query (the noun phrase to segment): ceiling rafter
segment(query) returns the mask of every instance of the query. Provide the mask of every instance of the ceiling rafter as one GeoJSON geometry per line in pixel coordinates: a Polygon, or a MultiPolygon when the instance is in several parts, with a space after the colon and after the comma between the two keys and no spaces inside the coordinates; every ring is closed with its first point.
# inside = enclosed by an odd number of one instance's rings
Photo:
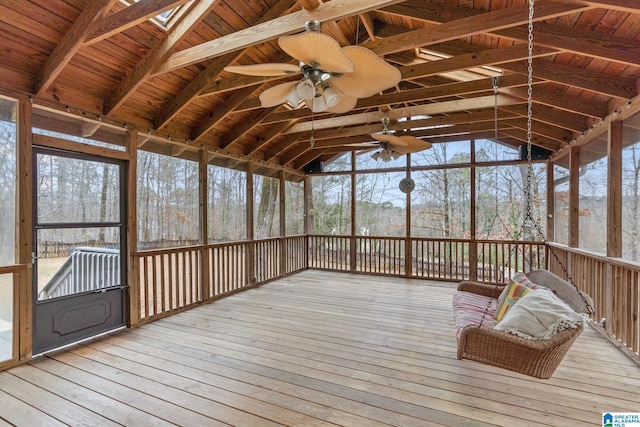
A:
{"type": "Polygon", "coordinates": [[[74,22],[70,29],[65,34],[48,58],[38,73],[33,86],[33,92],[38,95],[46,91],[75,54],[82,46],[84,41],[93,30],[96,21],[106,14],[118,0],[92,0],[83,10],[80,15],[74,22]]]}
{"type": "MultiPolygon", "coordinates": [[[[184,108],[189,103],[200,94],[209,83],[219,77],[225,67],[247,53],[248,48],[240,52],[232,52],[219,57],[184,88],[179,95],[171,99],[154,118],[154,128],[158,129],[164,126],[184,108]]],[[[295,4],[295,0],[281,0],[266,12],[258,22],[259,23],[269,21],[290,11],[295,4]]]]}
{"type": "MultiPolygon", "coordinates": [[[[635,86],[635,79],[627,78],[622,78],[617,76],[551,62],[542,60],[534,60],[533,65],[533,75],[538,78],[544,79],[571,87],[578,88],[601,94],[624,99],[631,99],[637,95],[637,90],[635,86]]],[[[501,65],[504,69],[522,74],[527,74],[527,64],[523,62],[519,63],[509,63],[501,65]]]]}
{"type": "MultiPolygon", "coordinates": [[[[551,108],[547,105],[533,104],[532,109],[532,114],[535,120],[568,130],[574,132],[582,132],[587,126],[587,119],[585,116],[571,112],[551,108]]],[[[502,110],[525,116],[527,115],[527,108],[523,105],[516,105],[512,106],[508,106],[500,107],[502,110]]]]}
{"type": "MultiPolygon", "coordinates": [[[[532,130],[533,134],[544,136],[557,141],[562,144],[567,144],[577,136],[572,132],[559,128],[555,126],[540,122],[536,120],[532,120],[532,130]]],[[[507,124],[517,129],[527,131],[527,122],[526,118],[514,118],[512,119],[500,119],[501,123],[507,124]]]]}
{"type": "MultiPolygon", "coordinates": [[[[587,102],[582,100],[577,97],[566,96],[565,92],[550,88],[548,84],[543,85],[537,85],[533,87],[533,97],[536,103],[545,105],[569,112],[578,113],[591,118],[599,120],[605,117],[609,112],[608,104],[604,102],[592,101],[587,102]]],[[[527,90],[522,88],[504,88],[500,92],[525,100],[528,98],[527,90]]]]}
{"type": "MultiPolygon", "coordinates": [[[[537,22],[534,28],[534,42],[536,46],[546,46],[564,51],[628,65],[637,66],[640,62],[640,48],[636,40],[590,31],[570,28],[544,22],[537,22]]],[[[498,36],[521,41],[526,41],[528,37],[528,31],[526,27],[522,26],[497,31],[493,33],[498,36]]]]}
{"type": "MultiPolygon", "coordinates": [[[[636,66],[640,63],[640,49],[636,41],[591,31],[572,29],[545,22],[536,22],[534,26],[534,44],[562,50],[582,55],[614,61],[636,66]]],[[[447,20],[456,20],[477,17],[483,13],[473,9],[461,7],[454,8],[442,6],[437,6],[431,3],[419,5],[410,0],[405,2],[382,9],[381,12],[390,13],[400,16],[405,16],[433,24],[445,24],[445,15],[447,20]]],[[[523,25],[490,32],[498,36],[522,41],[526,41],[528,37],[528,29],[523,25]]],[[[598,7],[597,2],[582,2],[593,7],[598,7]]],[[[616,0],[612,0],[615,4],[616,0]]]]}
{"type": "MultiPolygon", "coordinates": [[[[394,131],[405,131],[425,127],[432,129],[449,125],[468,124],[482,122],[493,122],[495,117],[494,111],[484,111],[482,112],[460,113],[455,113],[445,116],[439,116],[422,119],[415,119],[403,121],[393,121],[388,125],[388,129],[394,131]]],[[[349,137],[354,136],[368,135],[382,130],[382,123],[372,123],[370,124],[320,130],[314,132],[314,139],[317,141],[325,139],[332,139],[349,137]]],[[[498,119],[509,119],[521,117],[515,113],[504,111],[498,111],[498,119]]],[[[299,133],[301,140],[308,140],[309,133],[299,133]]]]}
{"type": "Polygon", "coordinates": [[[321,22],[337,20],[363,12],[402,1],[403,0],[333,0],[318,7],[312,12],[302,10],[237,32],[181,51],[170,56],[161,66],[156,69],[156,73],[163,73],[222,55],[226,53],[246,48],[252,45],[271,40],[281,36],[297,32],[304,28],[306,21],[315,19],[321,22]]]}
{"type": "Polygon", "coordinates": [[[142,60],[123,80],[107,99],[104,106],[104,114],[109,115],[116,109],[123,104],[126,100],[147,78],[151,76],[152,72],[169,54],[172,49],[180,42],[186,38],[189,34],[205,17],[217,0],[201,0],[193,5],[193,6],[169,32],[159,47],[150,50],[142,60]]]}
{"type": "Polygon", "coordinates": [[[224,104],[212,112],[195,126],[191,136],[192,139],[197,141],[205,135],[208,131],[225,118],[228,113],[232,111],[248,97],[252,95],[256,88],[252,87],[247,87],[234,93],[224,101],[224,104]]]}
{"type": "Polygon", "coordinates": [[[286,122],[282,122],[276,125],[271,127],[265,134],[261,135],[256,143],[252,146],[248,146],[244,153],[247,155],[254,155],[259,151],[263,149],[270,144],[285,130],[296,123],[296,120],[291,120],[286,122]]]}
{"type": "MultiPolygon", "coordinates": [[[[380,55],[385,55],[419,47],[427,46],[452,40],[457,40],[465,37],[499,30],[505,28],[526,24],[529,18],[528,5],[520,5],[484,13],[480,16],[471,16],[415,30],[365,43],[361,45],[380,55]]],[[[536,13],[534,17],[534,21],[556,17],[587,10],[591,7],[578,3],[543,2],[536,3],[536,13]]]]}
{"type": "Polygon", "coordinates": [[[238,143],[241,138],[255,127],[261,123],[263,119],[273,113],[278,107],[262,108],[257,113],[252,115],[249,119],[245,120],[234,128],[232,132],[224,134],[221,138],[221,147],[228,148],[238,143]]]}
{"type": "MultiPolygon", "coordinates": [[[[352,111],[374,108],[380,105],[392,104],[396,104],[404,102],[415,102],[427,100],[436,100],[440,98],[445,98],[461,94],[466,95],[477,93],[487,92],[492,90],[492,81],[488,78],[469,82],[451,83],[420,89],[406,90],[399,93],[394,93],[378,95],[368,98],[358,100],[357,105],[352,111]]],[[[277,122],[285,120],[293,116],[298,119],[311,118],[311,113],[307,110],[296,110],[292,112],[278,112],[271,115],[263,121],[264,124],[277,122]]],[[[526,77],[517,74],[500,76],[500,87],[503,88],[524,86],[528,83],[526,77]]]]}
{"type": "MultiPolygon", "coordinates": [[[[395,109],[389,112],[385,113],[378,111],[353,114],[317,120],[313,122],[314,128],[318,130],[340,126],[346,126],[374,122],[379,122],[382,118],[387,117],[391,119],[421,115],[430,115],[486,108],[493,108],[496,102],[493,96],[481,96],[479,97],[455,100],[395,109]]],[[[509,96],[499,95],[497,101],[497,106],[508,105],[514,105],[523,101],[509,96]]],[[[298,123],[287,130],[290,133],[303,132],[311,130],[311,122],[298,123]]]]}

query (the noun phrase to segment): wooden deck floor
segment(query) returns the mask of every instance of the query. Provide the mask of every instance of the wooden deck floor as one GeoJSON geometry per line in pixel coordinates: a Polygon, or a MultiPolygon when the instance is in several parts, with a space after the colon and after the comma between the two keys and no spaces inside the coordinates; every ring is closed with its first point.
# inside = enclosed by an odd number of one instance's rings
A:
{"type": "Polygon", "coordinates": [[[91,425],[104,426],[117,425],[140,426],[169,425],[202,426],[339,425],[362,426],[390,425],[411,426],[444,425],[563,426],[600,425],[603,411],[640,411],[640,368],[594,330],[585,330],[551,380],[538,380],[472,362],[458,360],[450,305],[454,284],[309,271],[148,324],[46,355],[25,365],[0,373],[0,426],[91,425]]]}

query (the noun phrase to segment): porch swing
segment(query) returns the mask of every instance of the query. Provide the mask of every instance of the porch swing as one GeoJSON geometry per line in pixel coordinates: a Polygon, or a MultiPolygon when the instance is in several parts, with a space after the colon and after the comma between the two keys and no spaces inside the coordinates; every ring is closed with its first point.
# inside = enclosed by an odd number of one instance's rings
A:
{"type": "MultiPolygon", "coordinates": [[[[577,287],[554,250],[550,247],[549,251],[569,281],[566,281],[547,270],[538,270],[526,273],[518,273],[507,286],[493,285],[468,281],[460,283],[453,302],[457,334],[457,358],[475,361],[542,379],[550,378],[574,342],[582,332],[589,315],[595,312],[591,298],[577,287]],[[583,319],[552,335],[541,339],[535,339],[512,330],[500,330],[498,320],[494,316],[500,308],[497,303],[498,299],[512,298],[512,302],[517,300],[517,295],[506,295],[513,286],[526,285],[527,289],[522,292],[521,296],[540,286],[544,288],[538,295],[556,294],[552,297],[561,300],[559,307],[568,306],[570,312],[578,316],[586,315],[583,319]]],[[[532,136],[532,74],[533,24],[534,0],[529,0],[528,44],[527,161],[526,199],[524,216],[518,237],[522,236],[528,224],[532,225],[541,240],[546,244],[548,240],[531,214],[531,193],[533,169],[531,160],[532,136]]],[[[497,103],[498,81],[495,77],[493,83],[494,94],[496,98],[495,109],[495,131],[497,140],[497,103]]],[[[509,264],[517,246],[515,244],[507,260],[509,264]]],[[[543,304],[542,311],[548,309],[543,304]]]]}

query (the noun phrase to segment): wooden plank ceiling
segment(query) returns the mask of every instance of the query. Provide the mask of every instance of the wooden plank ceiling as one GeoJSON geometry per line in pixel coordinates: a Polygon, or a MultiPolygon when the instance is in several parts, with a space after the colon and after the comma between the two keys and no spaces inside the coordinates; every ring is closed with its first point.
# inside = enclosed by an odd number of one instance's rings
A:
{"type": "MultiPolygon", "coordinates": [[[[85,135],[100,131],[99,123],[126,125],[147,136],[139,145],[158,137],[171,141],[173,154],[186,155],[203,146],[220,155],[300,169],[314,158],[326,161],[355,147],[345,145],[373,140],[368,134],[382,130],[381,118],[392,118],[390,129],[428,128],[410,133],[435,143],[464,138],[494,138],[494,102],[498,104],[498,137],[501,143],[517,147],[527,141],[527,36],[528,6],[525,0],[142,0],[129,6],[118,0],[12,0],[0,2],[0,93],[31,96],[35,104],[72,113],[85,120],[98,119],[97,125],[83,127],[85,135]],[[226,65],[292,61],[276,43],[279,36],[300,32],[308,18],[323,21],[322,30],[344,46],[358,44],[371,50],[399,69],[403,80],[395,87],[371,97],[359,100],[353,111],[339,115],[313,114],[314,145],[310,145],[312,113],[306,108],[291,110],[281,106],[261,109],[258,95],[265,89],[293,78],[246,77],[224,71],[226,65]],[[157,25],[157,14],[175,11],[167,26],[157,25]],[[498,76],[498,97],[494,96],[491,76],[498,76]],[[408,123],[396,119],[418,117],[408,123]]],[[[637,96],[640,73],[640,3],[636,0],[536,0],[534,18],[533,83],[533,144],[557,151],[637,96]]]]}

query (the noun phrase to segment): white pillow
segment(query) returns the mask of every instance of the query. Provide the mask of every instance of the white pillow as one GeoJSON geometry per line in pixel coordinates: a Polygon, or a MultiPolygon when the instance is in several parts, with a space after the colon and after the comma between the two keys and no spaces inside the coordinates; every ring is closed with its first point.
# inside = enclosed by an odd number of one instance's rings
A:
{"type": "Polygon", "coordinates": [[[558,333],[567,329],[585,325],[586,315],[577,313],[551,291],[546,289],[537,289],[528,293],[518,300],[495,327],[495,329],[507,332],[528,339],[547,339],[558,333]]]}

